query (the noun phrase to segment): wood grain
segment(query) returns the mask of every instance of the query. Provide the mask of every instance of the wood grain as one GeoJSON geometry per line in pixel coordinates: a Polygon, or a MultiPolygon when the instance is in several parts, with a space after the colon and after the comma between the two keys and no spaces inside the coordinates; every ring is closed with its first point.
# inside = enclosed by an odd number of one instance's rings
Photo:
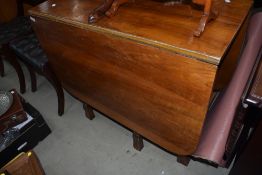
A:
{"type": "Polygon", "coordinates": [[[50,0],[33,9],[29,12],[34,16],[38,16],[65,23],[82,28],[98,32],[102,32],[116,36],[126,38],[171,51],[189,56],[189,57],[211,63],[217,65],[220,63],[224,54],[229,48],[231,42],[237,34],[247,15],[252,4],[252,0],[235,0],[230,4],[226,4],[224,5],[218,18],[214,21],[210,22],[200,39],[193,37],[193,32],[197,27],[202,14],[202,12],[197,10],[192,9],[187,6],[183,6],[173,7],[165,6],[160,2],[141,0],[137,3],[131,3],[123,5],[119,10],[118,14],[112,18],[104,18],[97,23],[93,25],[88,24],[88,14],[101,3],[99,0],[87,0],[83,1],[79,0],[68,0],[62,1],[54,0],[50,0]],[[56,4],[56,6],[52,8],[52,4],[56,4]]]}
{"type": "Polygon", "coordinates": [[[73,94],[83,100],[87,103],[128,127],[133,129],[145,137],[153,140],[170,150],[185,154],[191,153],[197,144],[208,104],[209,97],[212,89],[212,84],[215,76],[216,66],[210,64],[197,61],[193,59],[188,59],[176,54],[122,39],[96,33],[54,22],[44,20],[36,18],[35,30],[36,30],[43,46],[47,52],[51,63],[65,88],[73,94]],[[44,32],[52,28],[52,31],[44,32]]]}
{"type": "Polygon", "coordinates": [[[193,38],[193,31],[198,24],[200,16],[194,14],[189,17],[185,11],[172,8],[164,10],[152,2],[142,0],[135,4],[126,4],[115,17],[109,20],[104,18],[94,25],[87,24],[88,13],[98,5],[99,1],[65,0],[61,2],[57,0],[51,0],[29,11],[34,19],[33,25],[43,47],[47,53],[50,61],[63,85],[69,92],[86,103],[148,139],[170,151],[182,155],[189,155],[193,153],[198,143],[208,106],[219,64],[223,59],[239,31],[251,5],[250,1],[246,0],[241,3],[237,4],[238,0],[231,4],[224,7],[223,12],[216,21],[209,25],[201,38],[193,38]],[[230,10],[233,6],[236,10],[230,10]]]}
{"type": "Polygon", "coordinates": [[[15,158],[1,169],[9,171],[7,172],[13,175],[45,175],[45,173],[38,158],[34,152],[32,151],[27,152],[29,153],[22,153],[15,158]]]}

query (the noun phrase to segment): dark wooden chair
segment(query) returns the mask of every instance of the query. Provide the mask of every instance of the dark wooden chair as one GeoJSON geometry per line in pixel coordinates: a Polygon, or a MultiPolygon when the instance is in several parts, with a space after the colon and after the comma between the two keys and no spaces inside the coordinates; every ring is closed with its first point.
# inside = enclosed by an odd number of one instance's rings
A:
{"type": "Polygon", "coordinates": [[[4,66],[3,61],[0,56],[0,76],[3,77],[4,75],[4,66]]]}
{"type": "Polygon", "coordinates": [[[32,32],[32,28],[30,22],[29,17],[24,16],[24,11],[23,4],[27,4],[33,6],[34,6],[45,1],[46,0],[16,0],[17,17],[11,21],[7,23],[4,23],[0,24],[0,76],[3,77],[4,75],[4,66],[3,59],[4,59],[10,63],[15,70],[18,76],[20,87],[20,91],[22,94],[25,93],[26,89],[25,80],[23,72],[21,67],[15,56],[9,48],[9,42],[14,39],[28,34],[32,32]]]}
{"type": "Polygon", "coordinates": [[[0,30],[0,75],[4,77],[4,68],[3,59],[7,60],[14,68],[17,73],[19,79],[20,85],[20,92],[23,93],[25,92],[25,80],[23,72],[21,67],[19,63],[15,58],[15,56],[10,50],[8,45],[10,41],[11,41],[16,38],[20,37],[29,33],[32,31],[32,28],[28,17],[18,17],[8,23],[2,24],[1,23],[0,30]]]}
{"type": "Polygon", "coordinates": [[[54,87],[57,94],[58,100],[58,114],[61,116],[64,112],[64,95],[62,87],[60,82],[57,78],[53,70],[48,61],[48,59],[46,55],[41,47],[37,38],[34,33],[31,33],[31,34],[12,40],[9,44],[10,49],[14,52],[18,59],[20,59],[26,66],[27,67],[30,74],[31,80],[31,88],[34,93],[37,89],[37,81],[35,71],[39,74],[44,76],[53,86],[54,87]]]}

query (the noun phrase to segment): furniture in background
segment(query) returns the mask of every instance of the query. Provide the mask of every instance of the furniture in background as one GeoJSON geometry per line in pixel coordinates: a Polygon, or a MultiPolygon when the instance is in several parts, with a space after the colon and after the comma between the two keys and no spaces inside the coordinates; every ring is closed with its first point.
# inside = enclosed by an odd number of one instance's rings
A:
{"type": "Polygon", "coordinates": [[[168,7],[164,10],[150,1],[142,0],[135,5],[127,4],[121,8],[121,13],[109,20],[104,18],[92,25],[87,23],[88,15],[95,7],[99,5],[100,1],[77,1],[72,5],[71,0],[52,0],[44,3],[30,10],[33,27],[44,49],[55,72],[65,89],[84,102],[87,117],[93,119],[92,107],[134,131],[134,147],[141,150],[142,137],[146,138],[175,154],[182,156],[192,155],[196,150],[209,106],[216,91],[224,89],[229,83],[237,64],[247,25],[247,17],[253,1],[235,0],[223,7],[221,15],[207,27],[200,38],[193,37],[194,29],[198,23],[198,19],[190,18],[182,11],[175,11],[172,7],[168,7]]]}
{"type": "Polygon", "coordinates": [[[15,38],[25,35],[31,32],[32,30],[28,17],[18,17],[8,23],[0,25],[0,68],[1,76],[4,76],[4,68],[3,59],[7,60],[14,68],[17,73],[19,79],[20,89],[20,93],[24,93],[26,89],[25,84],[25,80],[23,72],[21,67],[18,61],[13,53],[9,48],[8,43],[15,38]]]}
{"type": "Polygon", "coordinates": [[[18,16],[23,16],[27,14],[26,11],[31,7],[41,3],[45,1],[46,0],[7,0],[9,1],[4,0],[0,0],[0,24],[9,22],[18,16]]]}
{"type": "Polygon", "coordinates": [[[29,152],[20,154],[12,160],[0,170],[1,175],[45,175],[44,171],[40,162],[37,156],[33,151],[29,151],[29,152]]]}
{"type": "Polygon", "coordinates": [[[17,90],[11,90],[10,92],[2,91],[1,90],[0,105],[0,106],[2,110],[4,106],[4,110],[0,113],[0,134],[2,134],[7,130],[12,127],[17,125],[27,120],[27,115],[25,111],[21,102],[19,94],[15,91],[17,90]]]}
{"type": "Polygon", "coordinates": [[[44,76],[53,86],[56,92],[58,101],[58,113],[60,116],[63,115],[64,111],[64,95],[62,87],[60,81],[58,80],[49,63],[46,55],[42,49],[40,45],[38,40],[33,32],[31,34],[15,39],[8,44],[10,48],[16,55],[26,66],[30,74],[31,80],[31,88],[34,93],[37,89],[37,81],[35,71],[39,74],[44,76]]]}
{"type": "MultiPolygon", "coordinates": [[[[31,86],[32,92],[35,92],[37,88],[37,82],[35,72],[45,76],[49,82],[53,85],[57,94],[58,100],[58,114],[61,116],[64,112],[64,95],[63,90],[59,81],[56,77],[51,67],[45,54],[41,48],[38,41],[33,32],[30,24],[29,17],[20,17],[15,19],[15,20],[1,26],[0,27],[0,37],[1,53],[4,59],[8,60],[15,69],[18,75],[20,84],[21,93],[25,93],[25,81],[23,72],[17,58],[19,58],[25,63],[27,68],[29,71],[31,79],[31,86]]],[[[17,0],[17,11],[20,16],[24,14],[23,6],[24,2],[33,6],[34,6],[44,1],[42,0],[17,0]]],[[[0,75],[4,77],[4,65],[1,56],[0,61],[0,75]]]]}
{"type": "Polygon", "coordinates": [[[2,23],[0,23],[0,76],[4,77],[4,68],[3,59],[7,60],[14,68],[17,73],[19,81],[20,87],[20,92],[23,93],[25,92],[26,88],[24,75],[21,67],[14,54],[10,50],[8,46],[8,43],[15,38],[23,36],[33,31],[28,17],[24,16],[24,11],[23,4],[26,3],[32,5],[36,5],[45,0],[13,0],[8,2],[4,1],[0,1],[1,5],[1,6],[0,10],[3,15],[2,23]]]}
{"type": "Polygon", "coordinates": [[[49,127],[45,121],[43,117],[31,104],[27,102],[21,97],[22,104],[25,111],[28,115],[27,116],[27,120],[24,122],[18,125],[8,129],[4,134],[3,132],[3,139],[1,136],[0,147],[0,167],[2,167],[6,164],[16,156],[22,152],[26,152],[32,149],[41,141],[48,136],[51,132],[50,128],[49,127]]]}

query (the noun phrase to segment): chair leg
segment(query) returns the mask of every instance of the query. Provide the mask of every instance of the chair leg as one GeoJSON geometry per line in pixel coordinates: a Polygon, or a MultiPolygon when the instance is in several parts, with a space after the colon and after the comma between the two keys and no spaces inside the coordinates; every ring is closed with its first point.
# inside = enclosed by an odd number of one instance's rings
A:
{"type": "Polygon", "coordinates": [[[135,132],[133,132],[133,146],[136,150],[141,151],[142,150],[144,146],[143,141],[143,139],[141,135],[135,132]]]}
{"type": "Polygon", "coordinates": [[[17,73],[20,85],[20,91],[22,94],[25,93],[26,89],[25,80],[24,74],[20,65],[15,54],[13,53],[7,45],[2,45],[4,51],[5,57],[4,57],[14,68],[17,73]]]}
{"type": "Polygon", "coordinates": [[[48,62],[44,67],[43,69],[43,73],[44,75],[51,84],[52,84],[56,91],[58,99],[58,112],[59,116],[62,116],[64,112],[64,94],[61,83],[60,82],[56,76],[53,70],[49,64],[48,62]]]}
{"type": "Polygon", "coordinates": [[[83,103],[83,108],[85,111],[85,115],[88,119],[93,120],[95,117],[93,110],[91,106],[85,103],[83,103]]]}
{"type": "Polygon", "coordinates": [[[190,157],[188,156],[177,156],[177,162],[178,162],[186,166],[188,166],[188,165],[190,161],[190,157]]]}
{"type": "Polygon", "coordinates": [[[30,74],[31,80],[31,91],[34,92],[37,90],[37,83],[36,74],[34,70],[28,65],[26,63],[26,66],[30,74]]]}
{"type": "Polygon", "coordinates": [[[3,77],[4,77],[4,64],[2,58],[0,56],[0,76],[3,77]]]}

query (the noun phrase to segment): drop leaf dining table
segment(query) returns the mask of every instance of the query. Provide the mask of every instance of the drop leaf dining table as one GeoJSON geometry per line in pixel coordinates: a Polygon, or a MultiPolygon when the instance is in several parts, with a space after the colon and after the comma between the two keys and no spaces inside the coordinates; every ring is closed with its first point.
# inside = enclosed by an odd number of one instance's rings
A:
{"type": "Polygon", "coordinates": [[[234,70],[244,37],[249,11],[252,5],[252,0],[235,0],[230,3],[224,4],[219,15],[216,20],[212,21],[206,26],[205,31],[199,38],[194,37],[194,31],[199,24],[202,12],[194,9],[190,9],[186,6],[163,6],[160,2],[141,0],[136,3],[128,3],[119,8],[117,14],[112,18],[103,18],[93,24],[88,23],[89,14],[100,4],[100,0],[49,0],[30,10],[31,22],[43,48],[47,54],[51,65],[67,91],[85,103],[105,114],[109,117],[167,150],[180,155],[191,155],[197,147],[207,112],[214,93],[227,85],[234,70]]]}

